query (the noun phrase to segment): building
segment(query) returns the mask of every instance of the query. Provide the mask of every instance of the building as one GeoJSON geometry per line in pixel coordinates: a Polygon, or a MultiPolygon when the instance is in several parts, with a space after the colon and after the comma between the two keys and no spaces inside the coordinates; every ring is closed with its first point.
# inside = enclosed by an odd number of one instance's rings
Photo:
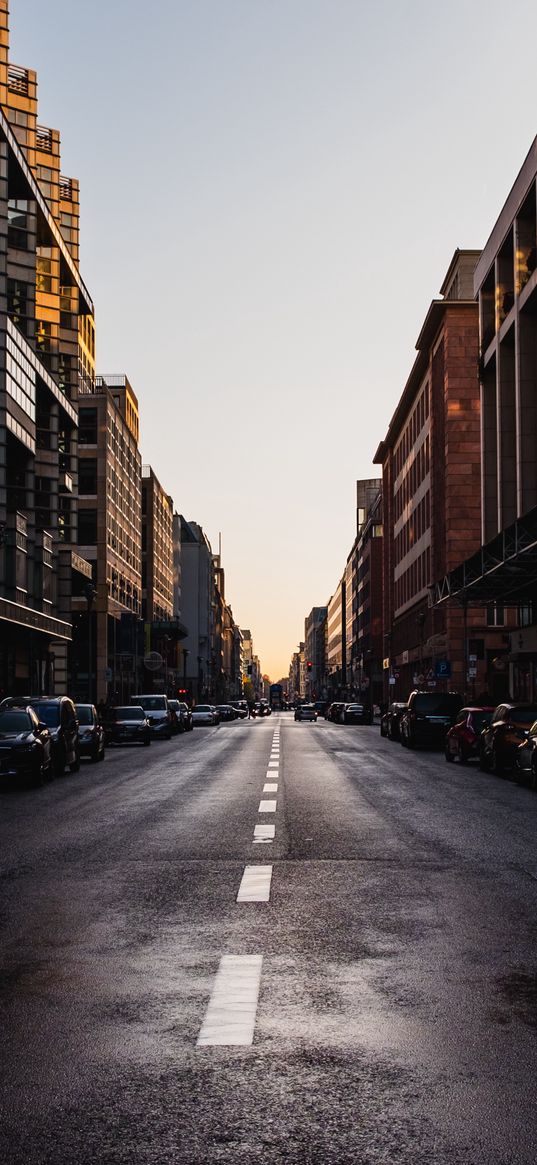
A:
{"type": "Polygon", "coordinates": [[[174,587],[177,583],[177,563],[174,559],[173,500],[162,486],[151,466],[142,466],[141,493],[142,535],[142,613],[144,624],[144,664],[141,682],[148,691],[164,691],[177,698],[184,671],[181,643],[188,633],[181,621],[174,613],[174,587]]]}
{"type": "Polygon", "coordinates": [[[474,692],[488,686],[500,697],[501,679],[493,673],[492,662],[505,647],[503,634],[495,629],[495,618],[482,611],[464,611],[455,605],[431,606],[430,586],[480,546],[481,537],[480,474],[480,403],[478,373],[478,308],[473,295],[473,279],[480,251],[456,251],[441,289],[441,298],[432,301],[416,344],[418,354],[385,437],[373,460],[383,467],[383,624],[386,689],[396,699],[404,699],[415,685],[474,692]],[[470,688],[466,679],[470,655],[475,666],[470,688]]]}
{"type": "MultiPolygon", "coordinates": [[[[177,543],[180,547],[180,607],[174,609],[174,614],[181,620],[188,632],[182,642],[183,668],[183,687],[187,689],[188,698],[197,702],[204,702],[213,697],[213,629],[214,567],[211,546],[201,526],[178,515],[174,524],[174,553],[177,559],[177,543]]],[[[176,566],[176,600],[178,570],[176,566]]]]}
{"type": "Polygon", "coordinates": [[[357,483],[358,502],[357,509],[357,537],[347,560],[346,575],[346,640],[347,682],[349,697],[370,705],[379,704],[383,698],[382,659],[382,597],[383,591],[382,568],[382,495],[380,478],[357,483]]]}
{"type": "Polygon", "coordinates": [[[83,395],[79,405],[79,552],[91,563],[96,595],[90,607],[83,594],[74,596],[73,693],[78,699],[111,700],[127,700],[143,681],[142,661],[145,654],[142,605],[142,567],[141,459],[139,448],[139,414],[137,398],[126,375],[97,376],[94,391],[83,395]],[[91,624],[91,640],[87,636],[91,624]]]}
{"type": "Polygon", "coordinates": [[[324,695],[325,672],[326,665],[325,652],[325,627],[327,615],[327,606],[313,608],[305,620],[306,697],[309,701],[319,699],[324,695]]]}
{"type": "Polygon", "coordinates": [[[326,653],[327,697],[332,700],[339,698],[345,699],[347,680],[346,635],[346,572],[345,572],[327,606],[327,640],[326,653]]]}
{"type": "Polygon", "coordinates": [[[0,1],[0,607],[0,690],[4,693],[61,693],[69,690],[69,649],[72,638],[72,594],[91,585],[91,568],[78,551],[77,524],[78,469],[77,464],[78,398],[94,385],[94,329],[92,300],[80,276],[78,261],[79,202],[77,181],[61,174],[59,132],[38,124],[36,72],[9,62],[8,2],[0,1]]]}
{"type": "MultiPolygon", "coordinates": [[[[492,692],[509,693],[516,699],[537,702],[537,463],[536,451],[537,413],[537,330],[535,324],[537,302],[537,142],[535,138],[476,265],[473,289],[479,304],[479,363],[481,404],[480,449],[481,474],[474,483],[481,496],[481,544],[473,555],[469,546],[458,563],[435,575],[435,598],[438,611],[482,609],[481,619],[503,628],[501,651],[487,650],[487,685],[492,692]],[[515,609],[516,628],[510,627],[510,613],[515,609]]],[[[469,652],[470,671],[477,652],[469,652]]]]}

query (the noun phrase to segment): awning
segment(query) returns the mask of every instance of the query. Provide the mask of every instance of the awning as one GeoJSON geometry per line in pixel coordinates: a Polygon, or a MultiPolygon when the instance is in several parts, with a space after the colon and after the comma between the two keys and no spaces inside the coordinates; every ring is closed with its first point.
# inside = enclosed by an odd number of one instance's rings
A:
{"type": "Polygon", "coordinates": [[[511,605],[523,605],[535,599],[537,590],[537,507],[534,507],[499,534],[459,566],[447,574],[431,588],[433,605],[439,605],[449,600],[472,605],[484,605],[495,602],[511,605]]]}

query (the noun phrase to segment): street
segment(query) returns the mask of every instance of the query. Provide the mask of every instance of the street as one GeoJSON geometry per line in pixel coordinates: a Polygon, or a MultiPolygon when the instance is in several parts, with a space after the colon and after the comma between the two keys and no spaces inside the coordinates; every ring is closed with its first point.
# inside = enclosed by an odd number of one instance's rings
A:
{"type": "Polygon", "coordinates": [[[208,1163],[346,1165],[534,1165],[537,1153],[537,980],[535,942],[537,930],[537,796],[511,782],[445,762],[442,753],[410,752],[380,737],[378,726],[295,723],[291,712],[203,729],[146,748],[109,749],[104,764],[89,764],[41,789],[3,790],[0,796],[1,949],[0,998],[2,1021],[0,1159],[7,1165],[200,1165],[208,1163]]]}

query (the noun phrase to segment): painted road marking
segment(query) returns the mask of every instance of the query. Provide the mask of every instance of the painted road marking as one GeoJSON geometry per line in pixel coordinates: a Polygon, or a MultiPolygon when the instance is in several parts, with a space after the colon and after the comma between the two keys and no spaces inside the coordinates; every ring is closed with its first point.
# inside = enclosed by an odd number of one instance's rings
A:
{"type": "Polygon", "coordinates": [[[278,788],[278,782],[267,782],[263,787],[263,793],[277,792],[278,788]]]}
{"type": "Polygon", "coordinates": [[[271,800],[261,800],[259,806],[258,813],[271,813],[276,812],[276,799],[271,800]]]}
{"type": "Polygon", "coordinates": [[[270,891],[273,865],[254,865],[252,866],[246,866],[242,878],[237,897],[237,902],[268,902],[270,899],[270,891]]]}
{"type": "Polygon", "coordinates": [[[254,829],[254,843],[268,843],[274,840],[275,836],[275,825],[271,824],[257,824],[254,829]]]}
{"type": "Polygon", "coordinates": [[[270,768],[274,768],[278,769],[279,761],[275,761],[269,760],[268,766],[269,770],[270,768]]]}
{"type": "Polygon", "coordinates": [[[251,1045],[253,1040],[262,966],[262,956],[255,955],[245,956],[227,955],[222,957],[205,1017],[197,1042],[197,1046],[222,1045],[251,1045]]]}

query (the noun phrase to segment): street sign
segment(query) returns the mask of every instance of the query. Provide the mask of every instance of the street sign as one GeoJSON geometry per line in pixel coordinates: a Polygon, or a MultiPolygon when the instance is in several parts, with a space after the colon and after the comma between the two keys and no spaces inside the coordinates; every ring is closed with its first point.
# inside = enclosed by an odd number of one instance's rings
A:
{"type": "Polygon", "coordinates": [[[477,668],[475,667],[469,667],[468,672],[468,677],[471,678],[476,678],[477,674],[477,668]]]}
{"type": "Polygon", "coordinates": [[[383,670],[388,670],[390,666],[390,659],[388,658],[384,658],[383,661],[383,670]]]}
{"type": "Polygon", "coordinates": [[[439,679],[451,679],[451,662],[448,660],[439,660],[441,659],[435,661],[435,676],[439,679]]]}
{"type": "Polygon", "coordinates": [[[396,680],[395,676],[391,675],[389,678],[389,685],[395,685],[396,681],[396,680]]]}
{"type": "Polygon", "coordinates": [[[473,654],[470,654],[468,658],[469,660],[469,664],[473,664],[477,663],[477,655],[473,654]]]}

